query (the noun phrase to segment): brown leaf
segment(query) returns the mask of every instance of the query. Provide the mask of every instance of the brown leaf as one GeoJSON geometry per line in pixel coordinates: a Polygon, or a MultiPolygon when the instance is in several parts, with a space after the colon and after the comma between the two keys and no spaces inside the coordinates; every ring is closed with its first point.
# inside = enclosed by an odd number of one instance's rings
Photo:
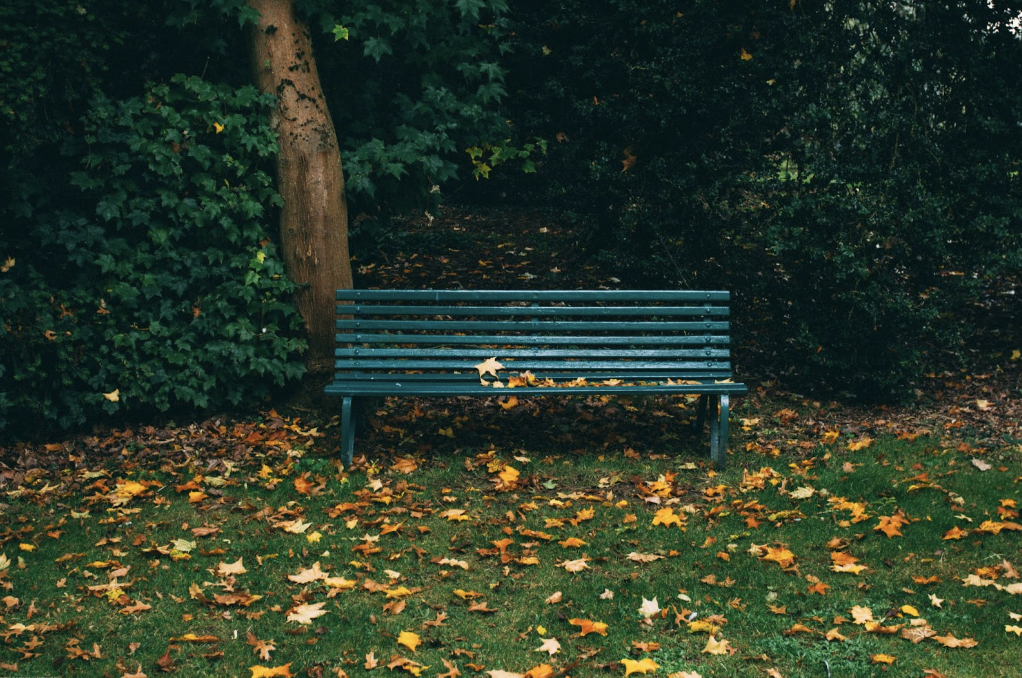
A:
{"type": "Polygon", "coordinates": [[[946,647],[953,648],[969,648],[977,646],[979,642],[971,638],[957,639],[952,633],[945,636],[934,636],[934,640],[935,640],[946,647]]]}

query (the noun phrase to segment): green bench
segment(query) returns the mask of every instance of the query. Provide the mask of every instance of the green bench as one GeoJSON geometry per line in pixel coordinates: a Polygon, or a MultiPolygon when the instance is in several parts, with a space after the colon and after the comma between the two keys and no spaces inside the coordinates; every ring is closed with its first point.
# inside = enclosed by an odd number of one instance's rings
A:
{"type": "Polygon", "coordinates": [[[369,396],[501,396],[622,394],[700,394],[694,426],[701,431],[710,411],[710,455],[717,468],[725,466],[730,396],[748,391],[745,385],[731,382],[729,315],[730,293],[725,291],[602,291],[338,290],[337,295],[336,375],[324,393],[342,398],[341,431],[344,464],[351,466],[355,432],[354,399],[369,396]],[[487,371],[491,357],[502,366],[487,371]]]}

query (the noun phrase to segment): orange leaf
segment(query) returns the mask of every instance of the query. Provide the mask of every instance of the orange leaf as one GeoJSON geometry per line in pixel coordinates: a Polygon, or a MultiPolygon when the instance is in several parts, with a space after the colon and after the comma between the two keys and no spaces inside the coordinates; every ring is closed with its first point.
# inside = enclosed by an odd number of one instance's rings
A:
{"type": "Polygon", "coordinates": [[[595,622],[578,618],[569,619],[570,624],[581,627],[580,635],[584,636],[590,633],[596,633],[605,636],[607,635],[608,625],[602,622],[595,622]]]}
{"type": "Polygon", "coordinates": [[[260,666],[254,666],[250,667],[252,674],[250,678],[271,678],[275,677],[284,678],[292,678],[296,675],[290,672],[291,663],[272,668],[260,666]]]}

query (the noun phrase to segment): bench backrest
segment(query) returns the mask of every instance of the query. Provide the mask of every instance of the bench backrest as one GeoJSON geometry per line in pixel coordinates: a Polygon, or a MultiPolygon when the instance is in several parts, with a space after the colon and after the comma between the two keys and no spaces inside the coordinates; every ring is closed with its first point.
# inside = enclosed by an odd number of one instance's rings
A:
{"type": "Polygon", "coordinates": [[[512,374],[528,370],[538,377],[569,380],[582,376],[591,381],[612,378],[631,380],[683,379],[708,382],[731,378],[729,315],[729,291],[606,291],[342,290],[337,292],[336,379],[341,380],[380,380],[397,373],[404,380],[479,380],[475,365],[494,356],[512,374]]]}

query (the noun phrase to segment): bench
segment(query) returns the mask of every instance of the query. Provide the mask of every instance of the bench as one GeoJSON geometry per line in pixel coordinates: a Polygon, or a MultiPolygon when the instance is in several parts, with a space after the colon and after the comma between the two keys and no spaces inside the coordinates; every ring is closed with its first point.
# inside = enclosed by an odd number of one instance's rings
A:
{"type": "Polygon", "coordinates": [[[717,468],[724,468],[727,444],[730,395],[747,392],[746,385],[731,382],[729,315],[729,291],[606,291],[338,290],[337,297],[336,374],[324,393],[342,398],[341,426],[342,452],[346,467],[352,464],[355,432],[354,399],[369,396],[499,396],[625,394],[698,394],[699,398],[694,426],[700,432],[710,411],[710,456],[717,468]]]}

